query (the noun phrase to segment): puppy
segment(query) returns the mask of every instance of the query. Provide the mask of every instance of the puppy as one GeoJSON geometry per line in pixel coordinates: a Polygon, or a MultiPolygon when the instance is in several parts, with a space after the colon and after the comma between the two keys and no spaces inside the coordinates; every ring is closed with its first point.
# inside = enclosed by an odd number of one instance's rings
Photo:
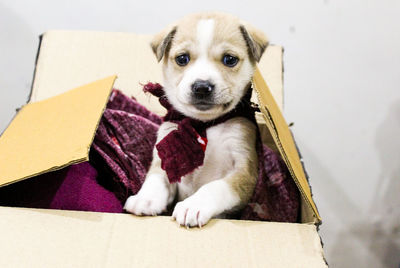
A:
{"type": "MultiPolygon", "coordinates": [[[[233,110],[239,103],[249,89],[256,62],[259,61],[268,43],[264,34],[233,16],[219,13],[201,13],[185,17],[154,37],[151,46],[158,60],[163,62],[164,90],[169,103],[178,111],[188,117],[205,122],[214,120],[233,110]]],[[[155,147],[152,163],[142,188],[137,194],[128,198],[125,205],[125,210],[137,215],[156,215],[162,213],[177,197],[178,201],[171,216],[181,225],[191,227],[205,225],[210,219],[239,210],[247,204],[254,190],[258,173],[258,162],[256,150],[256,125],[244,117],[234,117],[222,123],[209,127],[206,131],[208,141],[203,165],[183,177],[180,183],[169,183],[166,172],[161,168],[161,161],[155,147]]],[[[158,132],[157,143],[170,132],[177,129],[177,124],[165,121],[160,127],[158,132]]]]}

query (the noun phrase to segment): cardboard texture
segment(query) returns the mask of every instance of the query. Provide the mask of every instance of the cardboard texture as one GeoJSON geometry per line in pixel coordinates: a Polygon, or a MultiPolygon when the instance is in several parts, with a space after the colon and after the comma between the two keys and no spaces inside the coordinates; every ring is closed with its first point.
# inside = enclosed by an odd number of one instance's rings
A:
{"type": "Polygon", "coordinates": [[[221,220],[212,220],[201,229],[187,229],[179,226],[168,217],[136,217],[131,215],[47,210],[0,208],[0,228],[2,237],[0,244],[1,252],[0,267],[32,267],[33,263],[35,267],[274,267],[302,267],[307,268],[326,267],[316,226],[312,224],[298,224],[221,220]]]}
{"type": "MultiPolygon", "coordinates": [[[[253,78],[254,99],[260,106],[261,112],[257,116],[263,141],[280,152],[302,194],[301,211],[303,224],[218,220],[213,220],[201,230],[180,228],[168,217],[138,217],[130,215],[12,208],[0,207],[0,233],[2,237],[0,247],[0,267],[29,266],[33,264],[40,267],[126,267],[180,267],[189,265],[199,267],[326,267],[321,244],[316,228],[321,219],[316,208],[290,131],[281,113],[282,105],[282,47],[270,46],[266,51],[253,78]]],[[[88,152],[97,126],[116,78],[113,74],[119,75],[113,86],[134,97],[152,111],[162,115],[164,111],[156,99],[144,94],[141,85],[149,81],[161,81],[161,67],[156,61],[148,44],[150,36],[119,33],[52,31],[43,35],[40,47],[30,101],[18,114],[0,138],[0,186],[24,179],[74,163],[88,160],[88,152]],[[76,90],[67,91],[79,86],[76,90]]]]}
{"type": "Polygon", "coordinates": [[[46,172],[56,170],[71,164],[88,160],[88,153],[98,124],[112,88],[116,76],[107,78],[42,101],[25,105],[19,112],[0,138],[0,186],[28,178],[46,172]]]}

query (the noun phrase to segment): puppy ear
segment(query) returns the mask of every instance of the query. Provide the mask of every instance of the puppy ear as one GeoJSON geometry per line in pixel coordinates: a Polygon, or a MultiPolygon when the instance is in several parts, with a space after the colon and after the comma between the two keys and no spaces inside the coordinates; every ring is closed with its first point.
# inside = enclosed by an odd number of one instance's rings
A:
{"type": "Polygon", "coordinates": [[[162,61],[161,60],[167,51],[174,36],[176,32],[177,28],[176,26],[168,28],[167,29],[154,36],[153,40],[151,41],[150,45],[153,51],[156,56],[158,61],[162,61]]]}
{"type": "Polygon", "coordinates": [[[259,59],[260,61],[262,55],[267,47],[269,43],[268,39],[267,38],[262,31],[259,30],[247,24],[245,25],[247,26],[242,25],[239,27],[241,32],[248,47],[250,54],[253,58],[255,61],[259,62],[259,59]]]}

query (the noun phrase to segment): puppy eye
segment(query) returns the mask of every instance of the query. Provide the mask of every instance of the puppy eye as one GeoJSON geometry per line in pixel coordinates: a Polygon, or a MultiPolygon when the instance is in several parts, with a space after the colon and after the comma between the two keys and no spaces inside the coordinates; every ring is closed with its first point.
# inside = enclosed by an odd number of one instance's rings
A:
{"type": "Polygon", "coordinates": [[[176,63],[180,66],[184,66],[188,64],[190,60],[190,58],[188,54],[182,54],[178,56],[175,59],[176,63]]]}
{"type": "Polygon", "coordinates": [[[225,54],[222,59],[222,63],[226,66],[228,67],[232,67],[236,66],[237,62],[238,64],[239,59],[237,57],[227,54],[225,54]]]}

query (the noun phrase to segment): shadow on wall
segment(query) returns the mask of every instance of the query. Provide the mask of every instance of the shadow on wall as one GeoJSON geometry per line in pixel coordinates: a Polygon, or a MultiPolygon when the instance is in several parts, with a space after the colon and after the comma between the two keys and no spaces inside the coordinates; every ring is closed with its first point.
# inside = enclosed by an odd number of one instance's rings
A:
{"type": "Polygon", "coordinates": [[[370,214],[376,216],[373,218],[374,226],[374,235],[370,241],[371,251],[375,252],[387,267],[399,267],[400,263],[400,100],[397,100],[390,106],[385,120],[380,125],[378,129],[375,142],[381,164],[381,169],[380,176],[377,181],[379,182],[376,188],[374,200],[377,200],[371,207],[370,214]]]}
{"type": "Polygon", "coordinates": [[[321,177],[310,178],[312,184],[318,191],[318,196],[321,196],[327,205],[322,212],[322,218],[331,218],[331,222],[324,222],[320,231],[329,230],[329,241],[326,245],[327,261],[333,267],[363,267],[386,268],[400,267],[400,99],[390,106],[386,119],[379,125],[375,142],[382,170],[376,186],[374,202],[367,214],[361,214],[356,204],[352,203],[333,177],[329,175],[329,171],[325,168],[314,154],[306,150],[306,167],[308,162],[312,163],[314,169],[319,174],[313,174],[321,177]]]}
{"type": "Polygon", "coordinates": [[[361,240],[354,234],[350,222],[360,214],[359,209],[348,197],[341,187],[330,174],[328,168],[321,164],[320,160],[313,153],[303,146],[299,149],[304,152],[305,158],[305,166],[312,166],[312,175],[310,178],[310,183],[312,187],[323,221],[320,231],[324,245],[324,250],[328,264],[332,267],[347,267],[351,268],[358,267],[369,267],[364,265],[370,263],[372,258],[364,253],[365,245],[358,246],[358,240],[361,240]]]}
{"type": "Polygon", "coordinates": [[[374,199],[374,202],[366,215],[361,215],[355,214],[356,221],[352,222],[347,229],[339,233],[335,245],[332,250],[332,256],[341,256],[354,253],[352,263],[342,263],[344,267],[355,267],[351,265],[362,265],[358,267],[399,267],[400,263],[400,100],[393,103],[389,110],[385,120],[379,126],[377,131],[375,143],[381,164],[381,171],[377,182],[374,199]]]}

